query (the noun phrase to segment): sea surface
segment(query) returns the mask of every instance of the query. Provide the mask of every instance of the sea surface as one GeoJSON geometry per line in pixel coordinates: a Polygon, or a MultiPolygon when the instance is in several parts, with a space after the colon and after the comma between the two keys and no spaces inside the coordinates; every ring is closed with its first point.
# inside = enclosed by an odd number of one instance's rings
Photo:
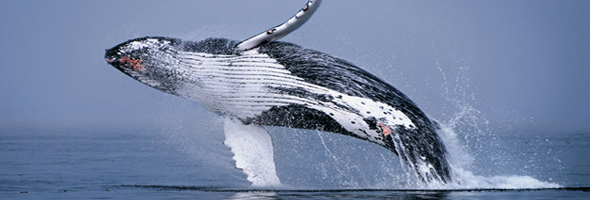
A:
{"type": "Polygon", "coordinates": [[[356,139],[330,133],[269,127],[275,143],[277,172],[284,186],[273,188],[252,188],[244,174],[235,168],[230,149],[223,145],[223,135],[219,120],[212,120],[210,126],[193,125],[159,126],[24,126],[0,126],[0,199],[586,199],[590,198],[590,132],[548,132],[513,130],[503,130],[477,136],[466,137],[460,133],[457,142],[462,145],[447,144],[451,154],[458,152],[467,156],[456,156],[452,162],[462,180],[462,185],[449,188],[426,188],[406,183],[408,178],[395,155],[378,146],[356,139]]]}

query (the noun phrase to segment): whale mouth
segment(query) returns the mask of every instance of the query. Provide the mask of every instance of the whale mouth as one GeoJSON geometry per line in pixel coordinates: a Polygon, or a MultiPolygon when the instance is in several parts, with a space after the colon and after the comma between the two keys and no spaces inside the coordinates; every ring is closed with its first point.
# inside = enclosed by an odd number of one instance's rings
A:
{"type": "Polygon", "coordinates": [[[130,70],[142,72],[146,70],[147,69],[145,65],[143,63],[143,59],[134,57],[135,56],[127,55],[121,55],[121,54],[118,50],[118,48],[114,48],[106,50],[105,57],[106,62],[115,67],[123,71],[127,70],[131,69],[130,70]]]}
{"type": "Polygon", "coordinates": [[[142,72],[146,70],[146,66],[142,64],[143,60],[140,58],[136,58],[128,56],[125,56],[120,58],[116,58],[110,57],[112,58],[106,58],[106,61],[110,64],[119,68],[123,67],[129,69],[142,72]]]}
{"type": "Polygon", "coordinates": [[[119,66],[121,65],[120,58],[121,57],[117,47],[115,47],[113,48],[104,50],[106,51],[105,55],[105,59],[107,63],[119,69],[120,68],[119,66]]]}

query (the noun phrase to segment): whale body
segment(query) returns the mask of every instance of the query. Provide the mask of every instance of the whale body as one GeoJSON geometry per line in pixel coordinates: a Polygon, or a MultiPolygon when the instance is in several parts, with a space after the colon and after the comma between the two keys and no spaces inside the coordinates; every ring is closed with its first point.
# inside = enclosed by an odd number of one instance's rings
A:
{"type": "MultiPolygon", "coordinates": [[[[167,93],[197,101],[210,110],[232,119],[226,123],[235,123],[258,128],[247,130],[265,130],[260,126],[280,126],[292,128],[317,130],[347,135],[380,145],[395,153],[413,172],[419,180],[428,183],[432,182],[445,183],[451,181],[451,171],[447,161],[445,147],[436,132],[440,128],[403,93],[372,74],[342,59],[320,52],[289,43],[265,39],[271,32],[265,32],[252,43],[252,38],[243,42],[222,38],[210,38],[197,42],[165,37],[145,37],[129,40],[106,51],[105,58],[109,64],[142,83],[167,93]]],[[[249,166],[240,168],[262,168],[257,172],[251,172],[249,179],[276,169],[272,166],[258,167],[249,166]]],[[[267,136],[254,135],[250,141],[267,141],[255,146],[264,146],[272,140],[267,136]]],[[[271,151],[269,155],[272,159],[272,145],[261,152],[271,151]]],[[[227,132],[240,131],[226,129],[226,137],[230,137],[227,132]]],[[[226,140],[233,152],[234,146],[226,140]]],[[[279,179],[272,176],[268,179],[279,179]]],[[[255,162],[257,158],[249,158],[255,162]]]]}

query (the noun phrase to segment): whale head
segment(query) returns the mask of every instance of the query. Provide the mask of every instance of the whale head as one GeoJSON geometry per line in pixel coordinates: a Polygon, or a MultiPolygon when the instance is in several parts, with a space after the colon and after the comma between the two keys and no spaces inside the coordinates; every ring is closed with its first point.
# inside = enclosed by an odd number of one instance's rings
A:
{"type": "Polygon", "coordinates": [[[173,57],[183,42],[178,39],[159,37],[145,37],[130,40],[107,50],[105,54],[105,61],[122,72],[146,85],[150,86],[168,93],[175,94],[175,89],[178,84],[178,72],[175,68],[178,64],[178,60],[173,57]]]}
{"type": "Polygon", "coordinates": [[[226,58],[230,58],[238,55],[240,51],[236,51],[237,41],[221,38],[209,38],[198,42],[188,41],[184,41],[179,39],[162,37],[144,37],[127,41],[107,50],[105,54],[105,61],[122,72],[144,84],[168,93],[179,96],[184,96],[178,92],[188,85],[193,88],[198,87],[203,85],[202,77],[195,74],[207,73],[202,69],[208,69],[203,67],[214,63],[222,65],[226,65],[226,58]]]}

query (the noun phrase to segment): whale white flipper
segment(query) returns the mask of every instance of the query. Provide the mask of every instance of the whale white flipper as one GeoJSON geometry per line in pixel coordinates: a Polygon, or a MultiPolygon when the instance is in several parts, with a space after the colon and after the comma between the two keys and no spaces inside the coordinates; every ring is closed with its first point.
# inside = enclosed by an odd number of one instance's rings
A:
{"type": "Polygon", "coordinates": [[[254,36],[239,43],[236,48],[239,51],[243,51],[252,49],[259,46],[279,39],[285,36],[294,31],[305,23],[313,14],[321,4],[321,0],[309,0],[304,7],[297,13],[292,17],[285,22],[279,25],[264,32],[254,36]]]}
{"type": "Polygon", "coordinates": [[[240,169],[248,176],[247,180],[251,182],[253,186],[260,187],[279,186],[281,185],[280,180],[276,174],[276,170],[274,160],[274,148],[271,137],[264,127],[253,124],[245,125],[240,120],[227,116],[224,118],[224,124],[225,140],[224,144],[231,148],[232,153],[235,153],[233,158],[236,162],[236,168],[240,169]]]}

